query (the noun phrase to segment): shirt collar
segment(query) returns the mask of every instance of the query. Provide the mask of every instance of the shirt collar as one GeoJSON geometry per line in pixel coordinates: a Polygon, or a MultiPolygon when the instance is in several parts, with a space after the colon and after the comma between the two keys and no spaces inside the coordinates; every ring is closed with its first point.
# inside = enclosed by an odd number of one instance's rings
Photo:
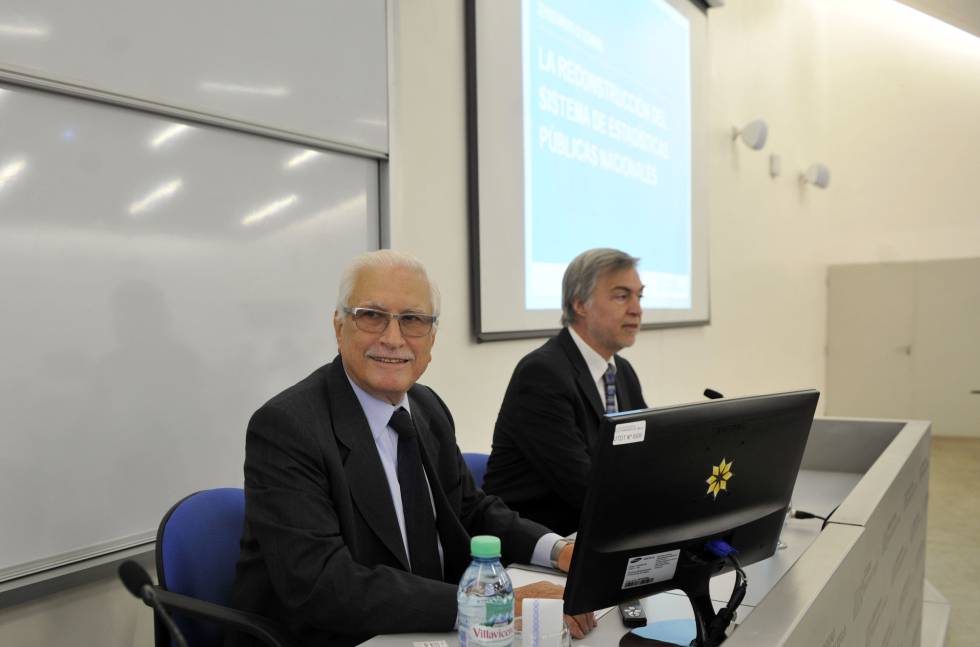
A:
{"type": "Polygon", "coordinates": [[[569,326],[567,329],[585,361],[590,374],[595,382],[601,379],[610,365],[612,366],[615,373],[615,365],[614,361],[607,362],[604,358],[583,340],[573,328],[569,326]]]}
{"type": "Polygon", "coordinates": [[[355,383],[348,374],[347,378],[359,402],[366,417],[373,436],[377,441],[388,427],[388,423],[392,415],[398,407],[403,407],[411,414],[407,393],[403,395],[402,399],[395,405],[370,395],[355,383]]]}

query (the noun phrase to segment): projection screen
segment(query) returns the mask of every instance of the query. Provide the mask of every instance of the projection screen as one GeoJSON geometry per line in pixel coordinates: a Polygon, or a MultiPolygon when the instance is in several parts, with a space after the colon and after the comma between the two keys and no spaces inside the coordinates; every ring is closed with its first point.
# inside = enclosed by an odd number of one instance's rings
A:
{"type": "Polygon", "coordinates": [[[472,307],[475,336],[481,341],[549,335],[560,326],[561,278],[570,259],[592,247],[615,247],[640,258],[639,270],[644,286],[644,327],[706,324],[709,320],[705,118],[706,18],[701,7],[687,0],[625,0],[614,4],[575,0],[469,0],[467,7],[467,86],[472,307]]]}

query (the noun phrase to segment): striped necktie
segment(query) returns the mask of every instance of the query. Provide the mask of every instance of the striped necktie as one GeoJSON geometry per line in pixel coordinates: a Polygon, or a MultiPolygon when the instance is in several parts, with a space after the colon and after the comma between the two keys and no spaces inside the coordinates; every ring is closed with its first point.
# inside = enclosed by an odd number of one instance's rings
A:
{"type": "Polygon", "coordinates": [[[605,413],[614,413],[618,411],[616,400],[616,389],[615,380],[616,372],[615,365],[610,363],[603,376],[605,387],[605,413]]]}

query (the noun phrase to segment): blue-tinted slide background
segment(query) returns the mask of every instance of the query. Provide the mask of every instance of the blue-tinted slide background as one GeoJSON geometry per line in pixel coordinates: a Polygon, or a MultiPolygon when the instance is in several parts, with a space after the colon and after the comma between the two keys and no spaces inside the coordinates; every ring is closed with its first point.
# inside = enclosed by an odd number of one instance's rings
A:
{"type": "MultiPolygon", "coordinates": [[[[529,309],[558,308],[557,289],[535,290],[532,268],[535,263],[567,264],[578,253],[590,247],[616,247],[641,258],[640,271],[689,277],[691,269],[691,147],[690,38],[687,20],[661,0],[619,0],[615,3],[601,3],[594,0],[525,0],[523,69],[524,79],[526,206],[526,305],[529,309]],[[542,84],[666,140],[670,148],[669,161],[606,137],[586,125],[578,124],[539,109],[539,88],[542,84]],[[667,128],[660,127],[539,69],[539,53],[550,49],[664,110],[667,128]],[[657,167],[658,182],[655,186],[552,153],[538,145],[540,127],[549,126],[657,167]],[[539,4],[547,5],[603,40],[601,53],[539,16],[539,4]]],[[[644,301],[646,308],[688,307],[675,299],[658,299],[654,286],[648,286],[644,301]]]]}

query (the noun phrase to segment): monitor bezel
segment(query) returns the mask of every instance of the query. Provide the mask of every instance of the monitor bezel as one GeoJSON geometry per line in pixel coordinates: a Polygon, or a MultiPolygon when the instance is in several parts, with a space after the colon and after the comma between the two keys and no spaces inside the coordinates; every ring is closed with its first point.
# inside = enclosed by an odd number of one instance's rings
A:
{"type": "MultiPolygon", "coordinates": [[[[707,579],[732,569],[731,564],[724,559],[705,554],[703,547],[708,539],[730,537],[736,529],[742,532],[740,537],[753,538],[754,544],[740,559],[745,565],[769,557],[775,551],[802,459],[819,395],[815,390],[797,391],[714,400],[606,415],[601,431],[604,439],[593,462],[591,481],[583,509],[565,591],[565,613],[575,614],[612,606],[626,600],[634,599],[673,589],[680,589],[690,593],[706,585],[707,579]],[[715,426],[733,423],[748,416],[755,420],[760,416],[792,416],[795,425],[786,432],[795,434],[795,438],[786,438],[793,451],[782,457],[770,475],[780,481],[774,485],[776,502],[737,517],[737,523],[713,527],[707,524],[710,530],[697,536],[679,537],[647,544],[625,541],[622,546],[609,545],[607,540],[596,537],[602,533],[594,528],[593,519],[599,515],[599,507],[610,505],[603,489],[604,471],[615,470],[617,448],[612,441],[617,425],[642,420],[646,421],[646,435],[653,442],[658,438],[698,424],[715,426]],[[610,578],[602,570],[612,561],[625,568],[628,560],[637,556],[661,553],[668,550],[680,550],[677,569],[671,579],[619,590],[600,590],[610,578]]],[[[638,496],[651,496],[658,486],[640,481],[638,496]]]]}

